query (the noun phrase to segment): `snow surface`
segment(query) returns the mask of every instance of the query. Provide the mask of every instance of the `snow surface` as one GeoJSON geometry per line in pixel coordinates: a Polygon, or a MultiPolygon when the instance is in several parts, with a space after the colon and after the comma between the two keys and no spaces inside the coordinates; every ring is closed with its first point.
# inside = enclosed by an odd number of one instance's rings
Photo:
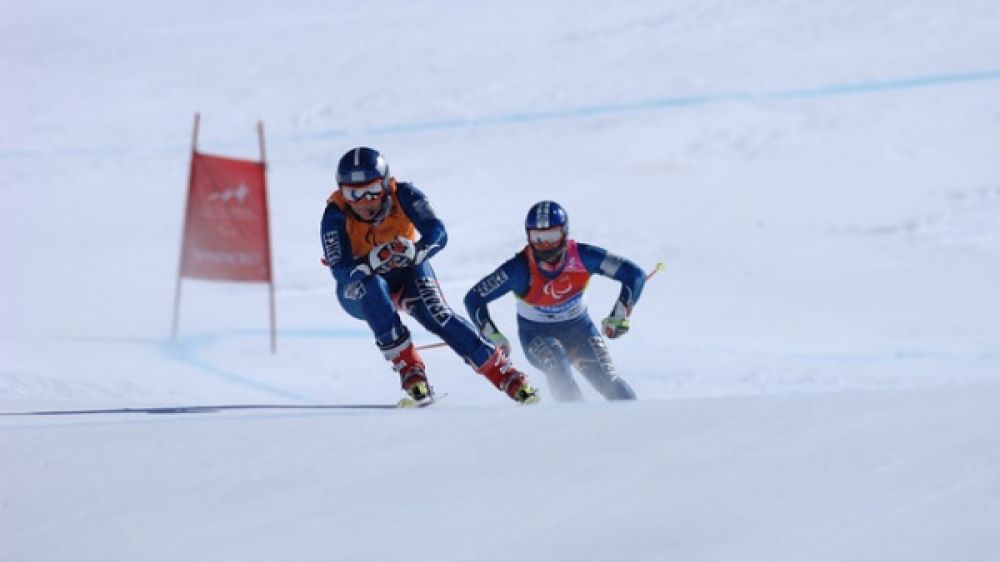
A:
{"type": "MultiPolygon", "coordinates": [[[[1000,559],[1000,7],[995,1],[678,0],[457,2],[423,1],[273,3],[258,1],[91,2],[1,0],[0,5],[0,231],[5,261],[0,293],[0,561],[375,560],[989,561],[1000,559]],[[603,245],[648,267],[664,262],[633,314],[633,332],[609,344],[615,361],[641,398],[633,404],[606,404],[586,387],[586,404],[515,407],[444,348],[424,352],[433,384],[449,398],[428,410],[238,410],[181,414],[6,415],[38,410],[216,405],[393,403],[400,392],[364,325],[341,312],[319,258],[318,224],[339,154],[360,143],[380,148],[397,176],[422,186],[449,228],[450,244],[433,262],[453,306],[473,283],[522,246],[522,217],[533,201],[554,197],[570,211],[574,238],[603,245]],[[194,111],[203,115],[201,147],[208,152],[255,158],[257,119],[266,126],[279,330],[278,354],[268,353],[265,287],[185,281],[180,339],[168,341],[194,111]]],[[[618,286],[596,277],[587,296],[595,319],[609,311],[618,286]]],[[[515,336],[511,297],[491,307],[502,329],[515,336]]],[[[421,344],[435,341],[409,320],[421,344]]]]}

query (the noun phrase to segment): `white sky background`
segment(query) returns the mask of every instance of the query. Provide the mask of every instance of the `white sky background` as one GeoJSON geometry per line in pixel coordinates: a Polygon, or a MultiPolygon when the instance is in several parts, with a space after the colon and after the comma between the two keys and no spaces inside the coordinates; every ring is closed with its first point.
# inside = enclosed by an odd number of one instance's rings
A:
{"type": "MultiPolygon", "coordinates": [[[[0,411],[239,403],[393,403],[399,389],[364,326],[340,311],[319,258],[318,224],[339,154],[360,143],[383,150],[395,174],[422,187],[450,230],[449,247],[433,261],[450,302],[523,245],[522,216],[534,201],[552,197],[569,209],[573,235],[649,266],[666,263],[635,309],[632,334],[610,344],[615,361],[642,399],[634,405],[604,406],[589,389],[587,405],[515,408],[445,349],[425,352],[433,384],[450,397],[431,413],[273,413],[0,418],[0,525],[0,559],[277,559],[294,547],[299,558],[465,560],[733,559],[988,560],[1000,551],[984,522],[1000,520],[995,381],[1000,363],[1000,105],[1000,8],[993,2],[622,2],[502,2],[463,7],[446,2],[314,3],[217,2],[8,2],[0,2],[0,223],[6,262],[0,284],[0,411]],[[180,340],[168,345],[193,112],[203,113],[202,149],[245,158],[256,156],[255,122],[262,118],[267,131],[280,353],[268,354],[264,287],[185,282],[180,340]],[[431,535],[435,548],[414,547],[431,535]]],[[[609,311],[618,287],[595,278],[587,299],[595,320],[609,311]]],[[[513,301],[509,297],[491,308],[502,329],[514,339],[513,301]]]]}

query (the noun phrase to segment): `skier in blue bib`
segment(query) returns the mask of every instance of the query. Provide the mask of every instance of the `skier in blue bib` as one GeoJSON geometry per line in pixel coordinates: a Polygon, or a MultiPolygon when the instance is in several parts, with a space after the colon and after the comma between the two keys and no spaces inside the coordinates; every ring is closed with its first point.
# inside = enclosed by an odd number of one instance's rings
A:
{"type": "Polygon", "coordinates": [[[531,207],[525,221],[528,244],[518,253],[476,284],[465,296],[464,302],[470,316],[482,335],[509,353],[509,341],[499,330],[489,315],[488,304],[512,291],[517,298],[517,320],[519,340],[530,363],[546,375],[552,395],[556,400],[566,402],[583,400],[570,368],[575,367],[603,397],[609,400],[630,400],[635,398],[634,390],[617,374],[604,340],[589,316],[583,299],[585,289],[592,274],[599,274],[621,282],[621,290],[609,316],[602,321],[603,334],[610,338],[618,338],[629,330],[629,316],[643,289],[645,274],[635,263],[612,254],[599,247],[568,239],[568,214],[557,202],[543,201],[531,207]]]}

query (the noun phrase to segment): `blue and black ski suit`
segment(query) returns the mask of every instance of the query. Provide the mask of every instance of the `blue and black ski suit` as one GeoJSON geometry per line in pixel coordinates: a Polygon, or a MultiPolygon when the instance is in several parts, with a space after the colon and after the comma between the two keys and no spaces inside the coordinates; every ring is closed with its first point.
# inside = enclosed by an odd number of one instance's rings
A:
{"type": "Polygon", "coordinates": [[[517,298],[517,319],[519,340],[530,363],[546,374],[551,393],[557,401],[582,401],[580,389],[572,377],[571,367],[575,367],[601,395],[610,400],[634,399],[635,395],[630,386],[617,374],[603,338],[590,318],[583,298],[585,289],[592,274],[600,274],[622,283],[619,300],[629,311],[640,296],[645,280],[644,272],[633,262],[614,255],[598,247],[567,239],[565,256],[559,266],[551,272],[541,268],[529,245],[476,284],[465,296],[464,303],[472,320],[483,334],[498,331],[488,312],[488,304],[512,291],[517,298]]]}

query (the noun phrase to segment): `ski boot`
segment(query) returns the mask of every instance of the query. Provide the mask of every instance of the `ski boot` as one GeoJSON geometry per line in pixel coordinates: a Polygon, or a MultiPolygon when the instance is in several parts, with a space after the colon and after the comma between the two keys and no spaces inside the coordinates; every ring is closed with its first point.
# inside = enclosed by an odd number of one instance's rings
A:
{"type": "Polygon", "coordinates": [[[504,392],[513,400],[522,404],[536,404],[540,399],[535,388],[528,383],[525,375],[512,365],[509,358],[501,349],[497,348],[487,361],[475,371],[487,378],[496,388],[504,392]]]}
{"type": "Polygon", "coordinates": [[[398,402],[398,407],[410,407],[420,405],[433,400],[433,388],[429,386],[425,370],[425,366],[418,354],[407,331],[401,338],[385,346],[380,346],[384,356],[391,362],[395,371],[399,373],[401,389],[408,395],[398,402]]]}

